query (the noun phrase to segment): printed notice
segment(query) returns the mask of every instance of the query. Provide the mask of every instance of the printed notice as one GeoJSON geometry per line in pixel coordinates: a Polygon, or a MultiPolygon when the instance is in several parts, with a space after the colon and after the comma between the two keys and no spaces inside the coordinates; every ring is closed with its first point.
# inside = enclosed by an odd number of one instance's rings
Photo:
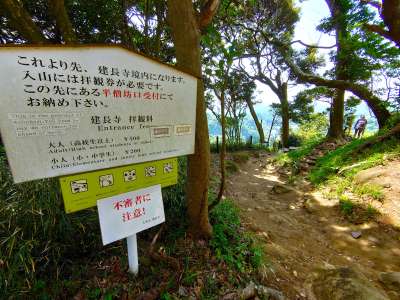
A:
{"type": "MultiPolygon", "coordinates": [[[[45,47],[37,46],[12,46],[0,48],[0,62],[2,69],[0,76],[0,130],[15,183],[19,182],[104,169],[132,164],[165,159],[194,153],[195,116],[197,79],[171,67],[116,46],[45,47]]],[[[96,181],[104,190],[115,185],[115,179],[107,174],[96,181]]],[[[134,170],[126,170],[124,177],[125,182],[133,182],[139,174],[134,170]]],[[[90,191],[90,186],[78,181],[74,185],[75,194],[82,194],[87,187],[90,191]]],[[[148,177],[155,177],[158,172],[150,167],[146,173],[148,177]]]]}
{"type": "Polygon", "coordinates": [[[97,202],[103,245],[119,240],[162,223],[165,221],[161,190],[161,186],[157,185],[148,188],[142,189],[100,200],[97,202]]]}

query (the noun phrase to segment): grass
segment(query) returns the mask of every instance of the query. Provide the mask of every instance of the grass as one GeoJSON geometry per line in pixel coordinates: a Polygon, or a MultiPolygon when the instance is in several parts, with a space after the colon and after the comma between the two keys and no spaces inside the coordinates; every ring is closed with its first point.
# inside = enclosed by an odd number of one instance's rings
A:
{"type": "Polygon", "coordinates": [[[257,244],[256,239],[248,233],[244,233],[240,225],[239,209],[229,200],[222,200],[211,213],[210,219],[213,224],[214,235],[210,243],[211,247],[215,251],[217,259],[225,262],[239,271],[243,272],[247,269],[256,268],[260,267],[263,261],[263,252],[261,246],[257,244]]]}
{"type": "MultiPolygon", "coordinates": [[[[360,185],[354,182],[354,176],[362,170],[386,163],[388,159],[396,158],[400,158],[400,144],[398,139],[393,138],[380,143],[375,144],[361,153],[355,153],[355,151],[360,145],[376,136],[371,136],[366,138],[354,140],[345,145],[327,153],[316,161],[316,165],[311,170],[308,175],[308,179],[315,185],[321,187],[325,187],[324,195],[330,199],[339,199],[339,210],[351,221],[358,222],[371,219],[379,213],[369,202],[373,200],[383,201],[384,197],[383,188],[377,185],[367,184],[360,185]],[[354,197],[359,199],[355,202],[348,197],[350,194],[354,197]]],[[[323,138],[310,141],[303,145],[300,149],[279,155],[276,160],[279,165],[295,167],[302,158],[311,153],[314,147],[323,141],[323,138]]],[[[289,181],[294,181],[291,177],[289,181]]]]}
{"type": "Polygon", "coordinates": [[[324,141],[324,138],[317,138],[304,142],[302,145],[299,149],[293,150],[286,153],[282,153],[278,155],[275,159],[276,163],[278,163],[278,165],[285,166],[293,166],[298,162],[304,157],[311,153],[312,151],[316,146],[324,141]]]}
{"type": "Polygon", "coordinates": [[[350,215],[353,211],[354,205],[352,201],[347,197],[344,195],[342,195],[339,199],[339,205],[341,212],[345,214],[346,215],[350,215]]]}
{"type": "Polygon", "coordinates": [[[239,171],[239,166],[234,161],[230,160],[225,160],[225,168],[228,173],[235,173],[239,171]]]}
{"type": "Polygon", "coordinates": [[[361,185],[358,185],[353,188],[354,193],[358,195],[359,196],[366,196],[370,197],[375,200],[382,201],[384,200],[383,188],[380,186],[372,184],[365,184],[361,185]]]}
{"type": "Polygon", "coordinates": [[[317,161],[316,166],[310,171],[309,178],[311,182],[317,185],[336,177],[338,171],[344,168],[358,163],[359,165],[349,169],[341,174],[348,178],[352,178],[360,171],[383,163],[388,155],[400,156],[400,145],[396,139],[389,140],[385,142],[376,144],[359,155],[354,155],[354,150],[368,139],[359,139],[351,142],[328,153],[317,161]]]}
{"type": "Polygon", "coordinates": [[[236,152],[238,153],[233,153],[232,156],[233,161],[234,161],[239,164],[244,163],[248,161],[250,157],[248,153],[244,152],[236,152]]]}

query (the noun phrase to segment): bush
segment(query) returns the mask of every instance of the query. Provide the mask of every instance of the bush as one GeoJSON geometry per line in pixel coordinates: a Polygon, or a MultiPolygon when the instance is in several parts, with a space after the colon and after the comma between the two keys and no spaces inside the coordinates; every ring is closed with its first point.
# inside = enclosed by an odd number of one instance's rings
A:
{"type": "Polygon", "coordinates": [[[298,128],[297,134],[301,139],[303,143],[310,140],[320,139],[326,136],[329,127],[329,123],[328,119],[326,115],[322,113],[316,113],[310,115],[308,119],[300,123],[299,130],[298,128]]]}

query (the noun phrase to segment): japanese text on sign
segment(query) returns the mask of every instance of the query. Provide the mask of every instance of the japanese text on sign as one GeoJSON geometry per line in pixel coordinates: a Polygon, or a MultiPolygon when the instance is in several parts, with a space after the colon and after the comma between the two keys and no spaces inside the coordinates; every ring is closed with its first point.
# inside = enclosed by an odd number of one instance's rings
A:
{"type": "Polygon", "coordinates": [[[105,245],[115,241],[129,236],[164,222],[165,220],[161,191],[161,186],[158,185],[147,188],[123,194],[100,200],[97,202],[101,230],[103,243],[105,245]]]}

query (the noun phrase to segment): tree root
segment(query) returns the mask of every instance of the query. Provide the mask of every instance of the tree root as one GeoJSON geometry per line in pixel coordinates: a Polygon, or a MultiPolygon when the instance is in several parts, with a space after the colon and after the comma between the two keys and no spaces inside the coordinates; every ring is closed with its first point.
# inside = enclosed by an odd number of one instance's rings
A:
{"type": "Polygon", "coordinates": [[[151,259],[158,262],[165,262],[171,267],[176,270],[180,271],[181,269],[179,261],[176,259],[167,255],[162,251],[157,252],[154,248],[155,248],[155,244],[162,231],[164,227],[164,225],[162,225],[157,233],[154,237],[151,243],[149,250],[149,254],[151,259]]]}
{"type": "Polygon", "coordinates": [[[372,146],[383,141],[396,136],[400,137],[400,123],[399,123],[396,125],[390,130],[386,133],[373,139],[362,144],[354,150],[355,153],[359,153],[366,149],[367,148],[372,146]]]}

